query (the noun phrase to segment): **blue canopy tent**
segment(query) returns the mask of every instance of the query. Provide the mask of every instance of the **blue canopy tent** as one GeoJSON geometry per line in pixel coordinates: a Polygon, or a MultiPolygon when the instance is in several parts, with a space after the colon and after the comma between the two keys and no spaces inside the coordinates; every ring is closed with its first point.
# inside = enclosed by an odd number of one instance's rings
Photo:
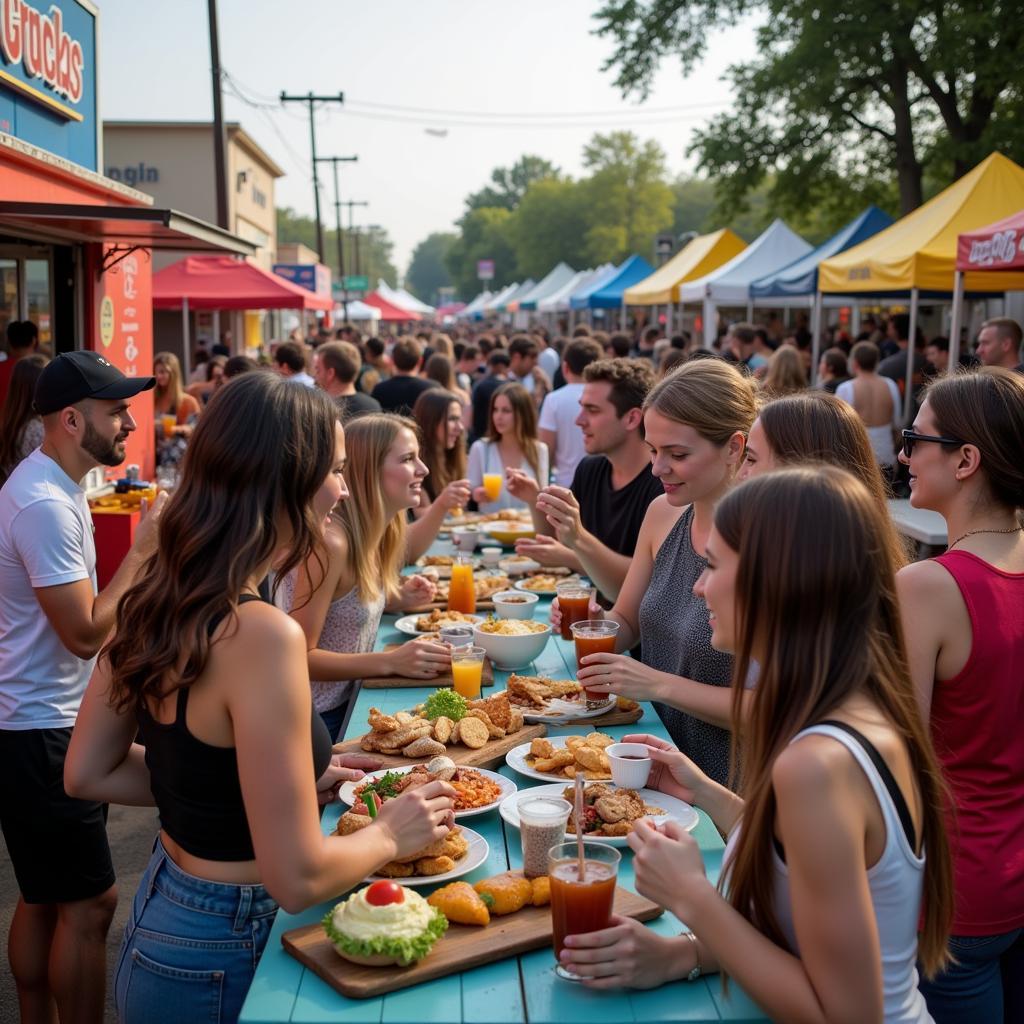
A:
{"type": "Polygon", "coordinates": [[[570,296],[570,310],[575,311],[584,310],[588,308],[589,299],[592,294],[610,282],[617,274],[622,264],[616,265],[610,264],[598,270],[592,278],[570,296]]]}
{"type": "Polygon", "coordinates": [[[649,276],[653,271],[652,267],[644,258],[634,254],[621,264],[614,275],[601,287],[589,295],[588,306],[592,309],[620,309],[623,303],[623,293],[629,288],[649,276]]]}
{"type": "Polygon", "coordinates": [[[750,295],[752,299],[767,298],[811,297],[817,292],[818,280],[818,267],[821,262],[856,245],[891,225],[893,221],[889,214],[871,205],[857,217],[816,248],[774,273],[752,282],[750,286],[750,295]]]}

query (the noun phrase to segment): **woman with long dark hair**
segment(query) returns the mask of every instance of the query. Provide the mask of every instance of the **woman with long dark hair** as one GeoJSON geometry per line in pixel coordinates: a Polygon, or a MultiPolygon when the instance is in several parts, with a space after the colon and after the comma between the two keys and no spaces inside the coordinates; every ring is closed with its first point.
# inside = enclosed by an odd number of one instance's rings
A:
{"type": "Polygon", "coordinates": [[[246,374],[213,397],[192,436],[180,485],[160,520],[158,548],[118,606],[118,630],[101,655],[81,708],[65,767],[68,794],[98,801],[158,807],[162,827],[133,903],[114,983],[120,1021],[236,1020],[279,905],[294,913],[347,890],[400,852],[411,853],[445,834],[451,819],[451,788],[436,783],[387,802],[372,825],[352,836],[323,836],[319,822],[316,780],[329,789],[352,770],[331,767],[330,738],[312,707],[305,638],[299,626],[284,612],[260,600],[256,589],[272,567],[282,576],[307,560],[321,539],[326,518],[344,493],[345,443],[336,408],[324,394],[267,374],[246,374]]]}
{"type": "Polygon", "coordinates": [[[697,842],[671,822],[659,829],[641,820],[630,838],[638,890],[687,922],[689,933],[668,939],[620,917],[606,930],[568,939],[563,961],[596,987],[651,986],[718,970],[735,979],[772,1019],[783,1021],[884,1021],[888,1024],[924,1024],[931,1019],[917,987],[916,961],[930,975],[945,965],[953,896],[940,769],[916,704],[904,644],[884,512],[859,480],[832,466],[784,469],[744,483],[721,499],[707,543],[708,566],[695,588],[707,606],[715,649],[733,653],[733,773],[740,776],[739,796],[708,778],[685,756],[655,736],[626,737],[649,745],[656,767],[649,785],[702,807],[727,839],[720,892],[707,880],[697,842]],[[756,661],[760,678],[749,702],[742,701],[744,680],[756,661]]]}
{"type": "Polygon", "coordinates": [[[420,504],[414,513],[421,524],[435,536],[447,514],[460,507],[464,508],[470,498],[470,485],[466,475],[467,464],[461,403],[456,395],[441,388],[434,388],[422,393],[416,401],[411,415],[419,430],[420,457],[429,472],[424,480],[420,504]]]}
{"type": "Polygon", "coordinates": [[[1024,703],[1024,470],[1020,446],[1024,437],[1024,375],[995,367],[946,375],[928,386],[911,430],[905,432],[900,460],[910,469],[911,504],[941,513],[948,527],[949,547],[943,555],[906,566],[897,578],[906,629],[911,670],[922,709],[952,791],[955,808],[948,821],[955,864],[956,908],[951,946],[956,963],[922,987],[937,1024],[1024,1021],[1024,744],[1021,739],[1024,703]]]}
{"type": "Polygon", "coordinates": [[[468,474],[474,498],[482,512],[491,513],[506,508],[526,508],[526,503],[512,497],[504,483],[506,469],[519,469],[535,480],[540,487],[547,486],[550,470],[549,452],[546,444],[538,440],[536,407],[530,395],[520,383],[508,383],[500,386],[491,397],[486,436],[474,442],[469,451],[468,474]],[[490,499],[483,483],[484,475],[501,474],[504,482],[497,500],[490,499]]]}
{"type": "Polygon", "coordinates": [[[41,354],[31,354],[18,360],[12,372],[8,391],[0,417],[0,486],[18,464],[43,442],[43,420],[32,410],[36,382],[49,360],[41,354]]]}

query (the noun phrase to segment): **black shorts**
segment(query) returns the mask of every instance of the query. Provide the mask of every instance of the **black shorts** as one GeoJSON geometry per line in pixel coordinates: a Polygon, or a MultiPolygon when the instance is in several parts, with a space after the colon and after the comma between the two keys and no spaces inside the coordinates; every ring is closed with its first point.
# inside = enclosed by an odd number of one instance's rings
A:
{"type": "Polygon", "coordinates": [[[26,903],[43,904],[72,902],[97,897],[116,882],[106,832],[107,805],[67,797],[63,782],[64,763],[72,731],[68,728],[18,731],[0,730],[0,823],[22,897],[26,903]]]}

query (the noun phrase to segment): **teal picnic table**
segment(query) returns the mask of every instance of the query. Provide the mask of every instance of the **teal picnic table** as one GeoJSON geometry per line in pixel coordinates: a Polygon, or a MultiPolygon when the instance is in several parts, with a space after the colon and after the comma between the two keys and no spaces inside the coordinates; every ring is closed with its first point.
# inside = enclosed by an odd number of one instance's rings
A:
{"type": "MultiPolygon", "coordinates": [[[[377,997],[358,1000],[346,998],[283,950],[281,934],[320,920],[336,899],[297,915],[279,912],[240,1017],[242,1024],[347,1022],[369,1024],[543,1024],[684,1021],[699,1024],[715,1022],[762,1022],[767,1019],[734,983],[725,997],[715,975],[692,983],[674,982],[650,991],[593,991],[555,976],[553,950],[548,947],[377,997]]],[[[487,860],[464,878],[471,883],[522,864],[519,831],[506,824],[496,810],[473,818],[472,827],[486,839],[490,850],[487,860]]],[[[345,738],[356,737],[367,730],[367,713],[372,704],[388,713],[409,708],[425,699],[431,687],[362,691],[345,738]]],[[[554,678],[572,678],[576,667],[573,645],[554,636],[529,671],[554,678]]],[[[724,843],[703,811],[693,834],[702,851],[708,877],[718,880],[724,843]]],[[[630,732],[642,731],[669,738],[651,705],[644,705],[640,723],[601,730],[618,738],[630,732]]],[[[636,891],[631,851],[625,847],[618,877],[619,886],[636,891]]],[[[685,929],[668,911],[647,926],[660,934],[673,935],[685,929]]],[[[407,639],[394,628],[395,616],[385,616],[377,640],[378,647],[407,639]]],[[[322,822],[325,832],[332,832],[344,806],[336,804],[326,809],[322,822]]],[[[500,770],[522,789],[539,784],[502,765],[500,770]]],[[[547,621],[549,602],[538,602],[535,619],[547,621]]],[[[566,735],[590,730],[551,727],[550,735],[566,735]]],[[[495,671],[495,686],[501,688],[510,673],[495,671]]]]}

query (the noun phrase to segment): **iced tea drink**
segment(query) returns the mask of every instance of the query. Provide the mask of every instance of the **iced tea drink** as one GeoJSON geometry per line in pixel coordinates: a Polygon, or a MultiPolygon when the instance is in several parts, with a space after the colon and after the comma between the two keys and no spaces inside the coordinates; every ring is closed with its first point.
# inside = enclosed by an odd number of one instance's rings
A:
{"type": "MultiPolygon", "coordinates": [[[[584,875],[580,876],[576,842],[552,846],[548,856],[548,871],[550,882],[554,954],[558,961],[567,935],[587,933],[608,928],[612,914],[618,866],[622,857],[616,848],[600,843],[584,843],[584,875]]],[[[555,972],[565,980],[581,980],[578,976],[558,963],[555,972]]]]}
{"type": "Polygon", "coordinates": [[[458,557],[452,567],[449,585],[448,610],[455,611],[465,614],[473,614],[476,610],[476,603],[475,586],[473,576],[473,565],[471,559],[464,557],[458,557]]]}
{"type": "MultiPolygon", "coordinates": [[[[619,624],[612,620],[602,619],[600,620],[587,620],[574,623],[571,628],[575,646],[578,673],[582,659],[588,655],[598,653],[614,653],[619,624]]],[[[610,698],[604,693],[592,692],[584,687],[587,701],[606,701],[610,698]]]]}
{"type": "Polygon", "coordinates": [[[555,587],[561,616],[561,635],[564,640],[573,640],[571,629],[572,625],[577,622],[588,620],[590,616],[589,608],[594,589],[577,581],[560,583],[555,587]]]}

